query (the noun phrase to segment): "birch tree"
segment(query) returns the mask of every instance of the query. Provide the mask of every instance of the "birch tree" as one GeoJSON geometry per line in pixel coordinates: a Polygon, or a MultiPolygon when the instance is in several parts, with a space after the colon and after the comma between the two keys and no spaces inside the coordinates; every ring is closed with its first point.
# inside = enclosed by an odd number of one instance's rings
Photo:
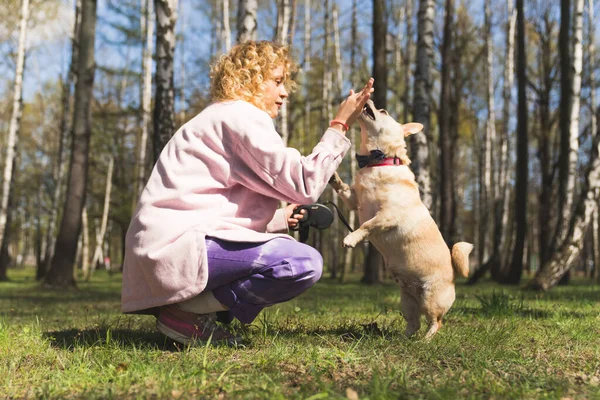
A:
{"type": "MultiPolygon", "coordinates": [[[[357,0],[353,0],[351,12],[351,44],[352,42],[350,60],[350,79],[351,87],[355,88],[358,84],[358,72],[357,60],[358,32],[357,7],[357,0]]],[[[352,180],[356,176],[357,166],[357,162],[354,154],[356,151],[356,138],[352,127],[348,138],[352,141],[350,164],[350,176],[352,180]]],[[[354,249],[352,248],[346,248],[344,254],[344,260],[343,267],[339,279],[343,282],[346,276],[346,272],[350,269],[353,263],[354,249]]],[[[354,227],[356,222],[356,210],[350,210],[348,214],[348,223],[350,227],[354,227]]]]}
{"type": "Polygon", "coordinates": [[[142,0],[144,5],[141,15],[141,25],[145,34],[145,43],[142,54],[142,77],[141,110],[142,116],[141,129],[138,150],[138,157],[136,161],[137,178],[135,182],[135,189],[134,203],[136,203],[145,185],[146,165],[146,154],[148,146],[147,142],[151,119],[152,66],[154,27],[153,0],[142,0]]]}
{"type": "Polygon", "coordinates": [[[85,276],[87,280],[92,276],[97,264],[103,260],[103,249],[108,221],[108,217],[110,209],[110,205],[114,159],[111,155],[110,155],[107,171],[103,209],[101,224],[96,235],[96,244],[89,275],[85,276]]]}
{"type": "Polygon", "coordinates": [[[229,20],[230,13],[229,6],[229,0],[222,0],[223,4],[222,5],[222,22],[223,20],[222,36],[224,45],[224,49],[225,53],[229,52],[231,48],[231,32],[229,20]]]}
{"type": "Polygon", "coordinates": [[[177,19],[178,0],[155,0],[156,20],[157,25],[156,40],[156,59],[155,86],[156,86],[154,112],[153,111],[154,129],[153,135],[154,139],[154,161],[156,162],[162,150],[173,134],[175,130],[174,87],[174,54],[176,41],[175,30],[177,19]]]}
{"type": "MultiPolygon", "coordinates": [[[[583,247],[586,231],[596,208],[600,189],[599,176],[596,168],[600,169],[596,164],[600,164],[597,160],[592,159],[590,170],[586,176],[580,200],[574,215],[570,218],[574,195],[574,188],[577,171],[577,156],[578,148],[581,78],[583,59],[583,49],[582,45],[583,33],[583,16],[584,0],[575,0],[573,32],[573,51],[572,70],[570,94],[571,101],[569,109],[568,162],[566,187],[572,193],[566,193],[563,207],[559,215],[561,219],[556,223],[561,230],[557,230],[558,250],[549,257],[548,263],[541,266],[529,287],[538,289],[547,290],[553,286],[566,274],[577,259],[583,247]]],[[[561,30],[565,11],[569,15],[568,4],[561,3],[561,30]]],[[[561,154],[564,163],[564,135],[561,131],[561,154]]],[[[595,151],[592,156],[599,157],[595,151]]],[[[561,85],[561,90],[565,88],[561,85]]],[[[597,140],[595,135],[593,140],[597,140]]]]}
{"type": "Polygon", "coordinates": [[[428,143],[431,137],[431,105],[430,96],[432,85],[431,73],[432,68],[434,47],[433,34],[435,15],[435,0],[420,0],[418,14],[418,32],[414,86],[414,94],[412,112],[414,121],[423,124],[424,128],[421,133],[411,136],[410,146],[411,152],[411,166],[415,174],[423,202],[428,209],[432,210],[433,203],[431,189],[431,178],[429,164],[429,156],[428,143]]]}
{"type": "Polygon", "coordinates": [[[405,41],[405,49],[403,62],[404,62],[403,70],[404,82],[403,104],[404,112],[403,116],[406,123],[411,120],[409,115],[410,107],[409,105],[411,100],[410,92],[411,70],[413,47],[413,0],[406,0],[405,3],[405,13],[404,11],[406,28],[405,41]]]}
{"type": "MultiPolygon", "coordinates": [[[[386,4],[384,0],[373,0],[373,22],[372,26],[373,32],[373,74],[375,90],[372,97],[377,109],[387,108],[387,75],[388,73],[386,55],[387,47],[387,38],[388,30],[387,23],[386,4]]],[[[365,261],[364,275],[362,279],[362,283],[372,284],[381,282],[383,280],[382,257],[373,244],[369,241],[368,250],[365,261]]]]}
{"type": "Polygon", "coordinates": [[[91,133],[91,107],[95,68],[95,54],[94,49],[97,5],[96,0],[82,0],[82,12],[77,68],[77,83],[75,89],[75,101],[73,122],[71,159],[65,205],[56,243],[52,263],[45,280],[46,286],[63,287],[75,286],[73,275],[73,268],[76,254],[78,238],[81,228],[81,215],[85,202],[89,153],[89,144],[91,133]]]}
{"type": "MultiPolygon", "coordinates": [[[[596,106],[595,66],[596,55],[595,50],[595,30],[594,7],[594,0],[588,0],[588,51],[589,65],[590,97],[590,124],[591,136],[595,137],[598,131],[596,113],[596,106]]],[[[593,214],[592,243],[594,269],[595,276],[600,284],[600,214],[598,204],[593,214]]]]}
{"type": "Polygon", "coordinates": [[[258,4],[257,0],[240,0],[239,3],[237,21],[237,37],[236,39],[237,43],[242,43],[251,40],[256,40],[257,32],[257,14],[258,4]]]}
{"type": "Polygon", "coordinates": [[[516,235],[511,262],[508,269],[502,278],[503,282],[511,284],[520,283],[523,267],[523,258],[527,228],[527,218],[528,166],[528,116],[526,92],[527,79],[526,74],[525,33],[525,24],[523,0],[516,0],[517,18],[517,69],[518,103],[516,165],[515,201],[514,205],[515,213],[516,235]]]}
{"type": "Polygon", "coordinates": [[[558,181],[556,229],[553,236],[551,244],[551,248],[555,248],[564,236],[565,223],[569,216],[572,204],[572,194],[568,193],[570,188],[573,189],[574,185],[574,176],[570,173],[573,160],[575,163],[577,154],[572,152],[571,146],[577,143],[572,141],[570,128],[571,126],[570,119],[572,115],[571,110],[573,105],[572,98],[572,73],[570,32],[571,28],[571,4],[570,0],[561,0],[561,18],[559,38],[560,76],[561,76],[560,85],[561,89],[559,115],[560,151],[558,165],[558,181]]]}
{"type": "Polygon", "coordinates": [[[44,264],[39,268],[36,276],[38,280],[44,277],[50,268],[55,244],[56,221],[58,217],[59,203],[63,189],[63,184],[66,166],[64,155],[70,127],[69,119],[71,98],[72,98],[72,87],[76,80],[76,66],[78,54],[78,45],[77,41],[79,33],[81,14],[81,0],[75,0],[75,12],[71,42],[72,51],[67,77],[62,86],[62,104],[58,150],[54,167],[53,176],[55,179],[55,186],[53,191],[50,215],[46,237],[46,246],[44,258],[44,264]]]}
{"type": "Polygon", "coordinates": [[[25,51],[27,36],[27,25],[29,17],[29,0],[22,0],[21,4],[21,8],[19,36],[13,91],[12,111],[11,116],[6,146],[6,153],[4,161],[4,168],[2,184],[2,196],[0,206],[0,242],[2,242],[6,228],[7,220],[9,198],[10,194],[15,154],[22,113],[22,102],[23,78],[25,58],[25,51]]]}
{"type": "Polygon", "coordinates": [[[439,115],[439,134],[440,160],[441,164],[440,173],[440,196],[441,200],[440,209],[440,229],[445,241],[450,242],[454,233],[455,226],[454,181],[452,142],[450,112],[449,108],[452,104],[451,99],[450,77],[453,28],[454,12],[454,0],[446,0],[444,24],[444,33],[441,52],[441,85],[439,115]]]}
{"type": "MultiPolygon", "coordinates": [[[[303,74],[306,82],[308,80],[308,74],[311,68],[311,0],[304,0],[304,57],[303,74]]],[[[304,137],[302,141],[302,150],[303,152],[309,149],[310,144],[309,137],[309,133],[311,130],[311,116],[310,87],[307,83],[305,87],[304,122],[304,137]]]]}
{"type": "MultiPolygon", "coordinates": [[[[276,41],[281,44],[286,45],[289,35],[289,21],[291,13],[290,2],[289,0],[281,0],[278,3],[278,13],[276,35],[276,41]]],[[[285,145],[287,145],[289,140],[288,111],[288,105],[289,99],[283,102],[280,111],[279,117],[280,134],[285,145]]]]}
{"type": "Polygon", "coordinates": [[[486,55],[485,73],[487,81],[487,113],[486,126],[483,143],[483,179],[481,187],[481,220],[479,224],[481,228],[479,234],[479,249],[478,253],[479,261],[479,265],[483,265],[484,260],[488,260],[491,241],[491,235],[493,232],[493,199],[495,195],[493,188],[493,168],[492,155],[495,150],[491,147],[496,140],[495,119],[494,83],[493,74],[493,52],[491,12],[491,0],[486,0],[484,4],[484,32],[486,55]]]}

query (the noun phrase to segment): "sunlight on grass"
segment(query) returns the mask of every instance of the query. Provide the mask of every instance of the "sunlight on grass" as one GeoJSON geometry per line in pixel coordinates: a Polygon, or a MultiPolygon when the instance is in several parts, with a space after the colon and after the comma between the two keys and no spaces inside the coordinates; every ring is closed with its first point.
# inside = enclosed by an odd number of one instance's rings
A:
{"type": "Polygon", "coordinates": [[[64,292],[42,291],[34,281],[32,270],[10,270],[12,282],[0,283],[0,398],[233,398],[304,399],[345,398],[350,392],[362,399],[435,398],[600,398],[600,352],[598,344],[600,333],[600,287],[578,283],[541,294],[485,283],[473,287],[457,285],[457,300],[445,319],[443,329],[430,341],[423,340],[424,328],[411,340],[403,336],[405,324],[399,311],[399,292],[395,285],[364,286],[355,281],[342,285],[324,279],[305,294],[293,301],[265,310],[251,326],[233,325],[250,343],[244,347],[234,348],[201,344],[197,346],[177,346],[156,332],[153,317],[119,314],[120,276],[99,271],[90,282],[80,283],[79,290],[64,292]]]}

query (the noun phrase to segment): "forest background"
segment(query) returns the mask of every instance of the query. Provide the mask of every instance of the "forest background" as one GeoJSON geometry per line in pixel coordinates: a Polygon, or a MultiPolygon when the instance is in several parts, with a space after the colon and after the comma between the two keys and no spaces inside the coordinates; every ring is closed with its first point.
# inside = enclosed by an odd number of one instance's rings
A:
{"type": "MultiPolygon", "coordinates": [[[[140,191],[159,151],[176,129],[208,105],[208,74],[210,63],[240,40],[267,39],[289,44],[301,67],[295,78],[300,85],[275,123],[285,141],[305,154],[316,144],[344,95],[371,76],[375,78],[374,102],[400,121],[424,123],[424,132],[409,139],[409,155],[424,200],[449,244],[461,239],[475,243],[470,284],[489,274],[494,281],[504,284],[526,283],[528,288],[546,290],[576,273],[588,279],[599,279],[600,246],[598,206],[600,183],[597,89],[598,57],[595,49],[597,21],[594,0],[524,1],[375,0],[371,2],[290,0],[267,1],[105,0],[0,0],[0,113],[2,184],[0,211],[0,280],[9,279],[9,267],[36,267],[37,277],[50,287],[70,287],[92,275],[96,267],[121,268],[125,233],[140,191]]],[[[330,229],[312,232],[308,242],[322,251],[329,276],[344,281],[348,273],[362,273],[364,283],[378,283],[385,279],[379,254],[368,244],[353,251],[340,246],[347,229],[337,219],[330,229]]],[[[350,154],[338,170],[350,182],[357,167],[350,154]]],[[[320,200],[338,202],[334,191],[328,189],[320,200]]],[[[357,216],[340,206],[353,227],[357,216]]]]}

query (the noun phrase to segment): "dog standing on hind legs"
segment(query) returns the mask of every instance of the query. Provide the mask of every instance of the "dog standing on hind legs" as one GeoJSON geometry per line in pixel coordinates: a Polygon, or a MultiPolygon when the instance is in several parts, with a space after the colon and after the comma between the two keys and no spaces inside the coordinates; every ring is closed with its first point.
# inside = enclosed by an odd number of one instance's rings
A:
{"type": "Polygon", "coordinates": [[[422,202],[414,175],[408,166],[410,161],[407,155],[405,137],[420,132],[424,126],[417,123],[399,124],[384,110],[377,110],[370,99],[358,119],[361,129],[361,143],[357,158],[360,169],[357,173],[352,188],[344,183],[336,172],[329,182],[348,207],[357,210],[360,227],[345,237],[343,241],[345,247],[355,247],[358,243],[367,238],[383,256],[386,268],[392,275],[401,288],[401,309],[407,324],[406,335],[411,336],[420,329],[420,316],[425,315],[429,328],[425,338],[430,338],[442,327],[442,319],[455,300],[455,275],[468,276],[469,270],[468,257],[473,247],[471,243],[459,242],[449,249],[428,210],[422,202]]]}

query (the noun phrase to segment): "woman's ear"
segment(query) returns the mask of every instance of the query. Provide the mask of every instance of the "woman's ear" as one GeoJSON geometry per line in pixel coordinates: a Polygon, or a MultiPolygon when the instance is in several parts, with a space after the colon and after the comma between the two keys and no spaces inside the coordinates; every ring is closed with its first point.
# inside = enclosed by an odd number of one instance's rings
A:
{"type": "Polygon", "coordinates": [[[415,134],[422,131],[423,127],[423,125],[419,123],[411,122],[412,123],[403,124],[402,127],[404,131],[404,136],[406,137],[410,135],[415,134]]]}

